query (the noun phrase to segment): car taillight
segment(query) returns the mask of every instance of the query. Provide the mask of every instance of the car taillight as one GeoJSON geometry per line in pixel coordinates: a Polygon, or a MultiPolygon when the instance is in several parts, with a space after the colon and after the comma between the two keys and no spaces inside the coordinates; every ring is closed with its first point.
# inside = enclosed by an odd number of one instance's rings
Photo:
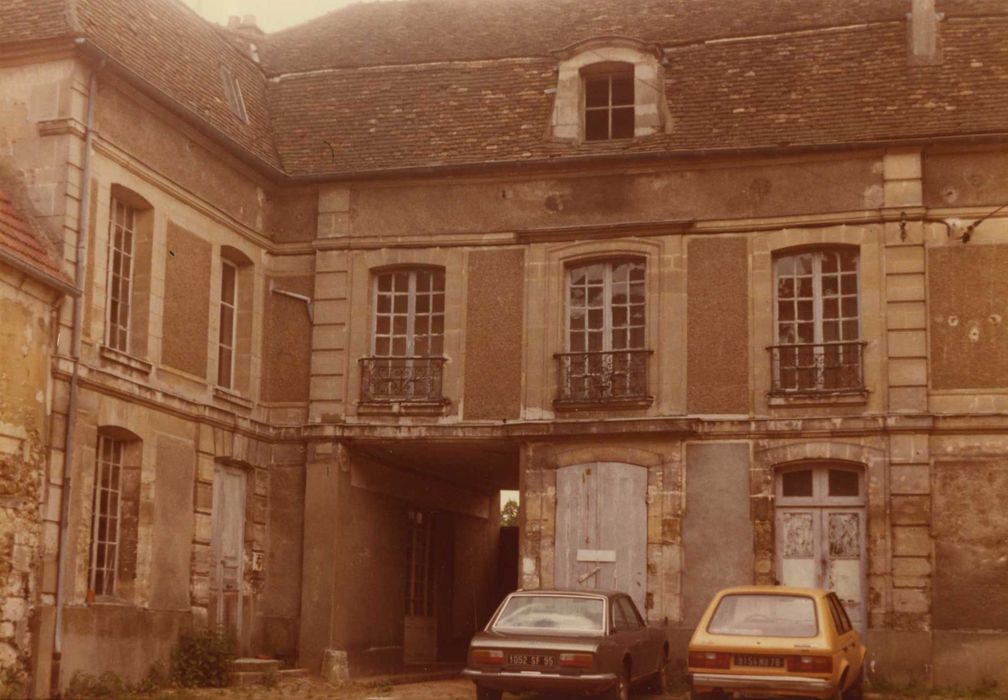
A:
{"type": "Polygon", "coordinates": [[[787,657],[787,671],[794,672],[831,673],[833,669],[833,657],[825,656],[792,655],[787,657]]]}
{"type": "Polygon", "coordinates": [[[593,664],[593,654],[589,653],[565,653],[559,653],[558,661],[558,665],[562,667],[573,668],[591,668],[593,664]]]}
{"type": "Polygon", "coordinates": [[[731,659],[731,655],[727,653],[715,652],[689,652],[688,657],[688,663],[689,667],[701,668],[726,669],[730,668],[731,659]]]}
{"type": "Polygon", "coordinates": [[[504,655],[502,650],[486,649],[474,649],[472,652],[472,661],[474,664],[491,665],[502,665],[504,662],[504,655]]]}

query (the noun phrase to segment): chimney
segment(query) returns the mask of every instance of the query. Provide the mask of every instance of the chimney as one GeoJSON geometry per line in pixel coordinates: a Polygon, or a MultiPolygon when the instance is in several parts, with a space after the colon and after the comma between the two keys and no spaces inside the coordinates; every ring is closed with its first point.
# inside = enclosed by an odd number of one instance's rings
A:
{"type": "Polygon", "coordinates": [[[942,63],[942,55],[938,25],[945,15],[935,12],[935,0],[912,0],[912,7],[908,19],[908,61],[910,65],[936,65],[942,63]]]}
{"type": "Polygon", "coordinates": [[[237,28],[238,31],[260,35],[264,32],[258,27],[255,15],[247,14],[242,16],[241,21],[237,28]]]}
{"type": "Polygon", "coordinates": [[[230,30],[237,30],[241,23],[241,18],[236,15],[232,15],[228,17],[227,24],[227,28],[230,30]]]}

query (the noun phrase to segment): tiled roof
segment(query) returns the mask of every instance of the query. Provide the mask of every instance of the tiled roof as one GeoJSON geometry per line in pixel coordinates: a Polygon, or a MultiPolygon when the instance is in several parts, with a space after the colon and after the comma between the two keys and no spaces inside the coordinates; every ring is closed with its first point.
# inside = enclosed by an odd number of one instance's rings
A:
{"type": "Polygon", "coordinates": [[[1008,17],[947,21],[942,28],[944,62],[935,66],[908,66],[905,23],[898,22],[753,40],[696,44],[667,49],[665,90],[671,112],[671,133],[632,141],[578,146],[553,143],[544,138],[553,99],[545,90],[556,85],[553,59],[516,59],[320,71],[274,80],[271,97],[277,144],[288,172],[313,174],[419,166],[582,156],[608,152],[647,152],[812,145],[1008,131],[1008,17]]]}
{"type": "Polygon", "coordinates": [[[400,64],[509,57],[546,57],[551,51],[594,36],[621,35],[665,45],[720,37],[759,34],[887,20],[903,20],[911,0],[548,0],[413,0],[406,2],[368,2],[352,5],[307,23],[268,36],[262,47],[264,66],[270,75],[329,67],[400,64]]]}
{"type": "Polygon", "coordinates": [[[69,285],[69,281],[57,264],[48,254],[39,234],[34,231],[30,223],[14,206],[10,198],[4,190],[0,189],[0,251],[15,259],[28,268],[44,277],[58,282],[63,286],[69,285]]]}
{"type": "Polygon", "coordinates": [[[278,160],[272,142],[264,78],[258,67],[227,40],[216,26],[205,21],[178,0],[77,0],[77,17],[80,31],[102,50],[203,119],[220,132],[265,162],[275,166],[278,160]],[[220,71],[222,65],[227,66],[238,80],[248,113],[249,123],[244,125],[232,112],[225,98],[220,71]]]}
{"type": "Polygon", "coordinates": [[[3,0],[0,4],[0,43],[32,41],[64,36],[70,32],[70,22],[66,0],[3,0]]]}
{"type": "MultiPolygon", "coordinates": [[[[1008,3],[1004,0],[937,0],[944,61],[934,66],[911,66],[907,60],[907,0],[437,0],[409,0],[356,4],[289,30],[254,39],[264,63],[262,68],[246,55],[247,40],[204,21],[178,0],[74,0],[77,31],[155,88],[182,105],[247,152],[291,175],[321,176],[397,168],[539,160],[603,154],[808,146],[1008,131],[1008,3]],[[574,145],[551,142],[546,135],[556,81],[556,62],[549,51],[606,33],[662,44],[666,55],[666,95],[671,115],[670,133],[628,141],[574,145]],[[220,65],[228,66],[239,81],[251,122],[242,124],[227,106],[220,76],[220,65]]],[[[49,36],[68,27],[57,0],[0,0],[0,37],[49,36]]]]}

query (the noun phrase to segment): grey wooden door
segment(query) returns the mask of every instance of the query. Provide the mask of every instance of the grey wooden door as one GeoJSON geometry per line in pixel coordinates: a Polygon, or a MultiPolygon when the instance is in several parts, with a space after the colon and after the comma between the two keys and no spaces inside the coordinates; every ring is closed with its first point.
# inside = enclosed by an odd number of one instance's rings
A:
{"type": "Polygon", "coordinates": [[[860,470],[834,464],[817,464],[788,470],[778,474],[776,490],[776,542],[777,578],[784,585],[824,588],[835,591],[842,603],[855,629],[863,633],[866,626],[865,594],[866,588],[866,510],[864,506],[864,475],[860,470]]]}
{"type": "Polygon", "coordinates": [[[640,611],[645,609],[646,586],[647,470],[639,466],[609,462],[597,462],[560,468],[557,475],[556,537],[555,552],[555,582],[558,587],[615,589],[630,594],[640,611]]]}
{"type": "Polygon", "coordinates": [[[242,605],[241,584],[243,578],[246,474],[243,470],[218,464],[215,471],[213,486],[212,536],[211,549],[214,564],[211,575],[211,587],[216,606],[215,622],[241,640],[242,605]]]}

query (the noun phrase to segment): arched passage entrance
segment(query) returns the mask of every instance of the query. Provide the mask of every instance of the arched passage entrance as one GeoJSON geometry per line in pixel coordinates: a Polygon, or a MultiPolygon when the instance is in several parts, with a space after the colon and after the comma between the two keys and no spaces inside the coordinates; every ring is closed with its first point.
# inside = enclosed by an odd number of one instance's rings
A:
{"type": "Polygon", "coordinates": [[[775,480],[776,577],[784,585],[827,588],[835,591],[842,601],[855,627],[863,632],[866,625],[865,603],[866,581],[866,509],[864,469],[860,465],[842,462],[806,462],[777,470],[775,480]]]}

